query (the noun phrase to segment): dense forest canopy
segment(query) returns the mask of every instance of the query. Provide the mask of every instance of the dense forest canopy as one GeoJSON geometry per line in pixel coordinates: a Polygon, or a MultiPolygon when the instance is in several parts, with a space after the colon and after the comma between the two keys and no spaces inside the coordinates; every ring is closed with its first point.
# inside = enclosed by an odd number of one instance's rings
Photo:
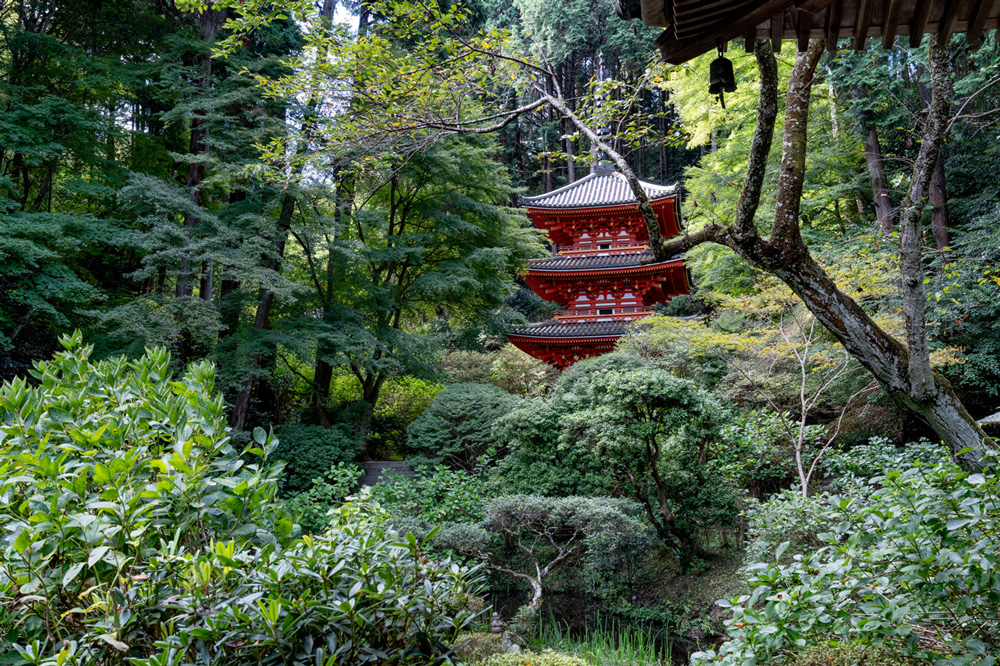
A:
{"type": "Polygon", "coordinates": [[[997,487],[990,415],[1000,410],[1000,44],[990,30],[978,41],[868,43],[864,48],[730,43],[737,89],[721,102],[707,91],[713,53],[668,66],[652,52],[657,30],[616,18],[610,2],[583,0],[322,0],[70,0],[0,0],[0,525],[0,633],[0,664],[489,663],[564,666],[611,663],[599,639],[619,663],[988,664],[1000,653],[997,487]],[[525,215],[518,200],[576,182],[602,160],[634,180],[680,185],[685,235],[652,244],[656,253],[683,252],[695,288],[630,327],[613,352],[560,372],[506,343],[512,328],[552,318],[558,307],[526,288],[526,261],[550,253],[550,241],[525,215]],[[905,381],[901,389],[850,331],[852,323],[869,323],[905,381]],[[980,448],[971,456],[925,407],[941,397],[980,448]],[[369,461],[389,461],[416,474],[354,495],[379,476],[369,461]],[[803,264],[820,277],[812,293],[791,273],[803,264]],[[823,299],[855,318],[838,328],[823,299]],[[494,609],[508,634],[488,637],[494,609]]]}

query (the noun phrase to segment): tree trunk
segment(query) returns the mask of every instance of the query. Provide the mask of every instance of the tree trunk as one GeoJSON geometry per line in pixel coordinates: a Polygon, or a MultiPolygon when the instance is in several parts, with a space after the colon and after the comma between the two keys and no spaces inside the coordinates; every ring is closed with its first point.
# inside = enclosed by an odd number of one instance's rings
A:
{"type": "Polygon", "coordinates": [[[985,467],[984,455],[995,446],[968,413],[946,379],[931,370],[927,350],[920,254],[919,223],[933,165],[939,154],[948,113],[950,83],[946,50],[932,46],[934,97],[901,220],[901,268],[903,276],[904,311],[909,349],[880,328],[851,298],[842,293],[810,254],[797,225],[803,175],[807,112],[816,45],[811,41],[809,51],[799,55],[789,83],[775,219],[770,238],[765,241],[758,234],[753,219],[757,209],[775,115],[772,108],[777,85],[774,58],[763,41],[756,50],[762,82],[757,124],[746,178],[732,226],[710,225],[693,234],[664,242],[664,252],[669,255],[707,241],[727,245],[755,266],[778,277],[796,293],[811,312],[878,381],[883,388],[930,424],[965,469],[979,470],[985,467]]]}
{"type": "MultiPolygon", "coordinates": [[[[236,399],[231,416],[231,426],[238,431],[243,429],[258,371],[262,364],[263,355],[258,352],[251,357],[251,368],[241,384],[241,388],[236,399]]],[[[276,227],[275,254],[268,267],[273,271],[279,271],[295,206],[295,200],[290,194],[285,194],[282,201],[282,206],[276,227]]],[[[254,330],[259,331],[267,330],[274,299],[274,292],[268,289],[262,289],[253,325],[254,330]]]]}
{"type": "Polygon", "coordinates": [[[950,236],[948,228],[947,195],[943,152],[938,157],[931,181],[929,193],[929,200],[932,206],[931,220],[933,237],[938,251],[944,253],[950,244],[950,236]]]}
{"type": "Polygon", "coordinates": [[[864,142],[864,154],[870,178],[873,195],[873,203],[875,210],[878,227],[881,233],[890,233],[892,226],[892,205],[885,174],[883,157],[876,128],[870,124],[864,142]]]}
{"type": "MultiPolygon", "coordinates": [[[[189,153],[192,157],[187,170],[186,187],[195,205],[201,207],[203,203],[201,186],[206,174],[205,162],[197,157],[207,153],[207,122],[208,110],[203,108],[194,111],[191,121],[189,145],[189,153]]],[[[199,26],[202,39],[206,42],[212,42],[221,24],[223,12],[207,8],[199,14],[199,26]]],[[[181,262],[175,292],[177,298],[189,297],[193,294],[193,290],[190,260],[185,256],[181,262]]],[[[204,50],[198,57],[198,67],[200,71],[199,93],[206,96],[210,85],[212,62],[211,52],[206,43],[204,50]]],[[[185,216],[184,227],[191,230],[197,223],[197,218],[190,214],[185,216]]]]}

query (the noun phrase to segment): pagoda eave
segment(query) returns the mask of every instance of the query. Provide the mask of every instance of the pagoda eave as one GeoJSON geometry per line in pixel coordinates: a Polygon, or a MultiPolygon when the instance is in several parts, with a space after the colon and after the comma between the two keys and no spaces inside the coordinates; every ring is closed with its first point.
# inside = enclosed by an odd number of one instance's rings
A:
{"type": "Polygon", "coordinates": [[[595,337],[561,338],[512,334],[508,338],[509,342],[522,351],[561,370],[568,368],[578,361],[610,352],[614,350],[616,342],[620,339],[621,335],[595,337]]]}

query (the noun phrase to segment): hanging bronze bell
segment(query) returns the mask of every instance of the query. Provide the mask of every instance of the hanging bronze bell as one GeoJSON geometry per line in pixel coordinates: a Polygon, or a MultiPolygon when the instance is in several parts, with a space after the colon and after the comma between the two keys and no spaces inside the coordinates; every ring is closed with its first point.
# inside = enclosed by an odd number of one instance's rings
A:
{"type": "Polygon", "coordinates": [[[710,64],[710,83],[709,92],[713,95],[719,95],[724,92],[733,93],[736,89],[736,85],[733,64],[730,60],[720,55],[710,64]]]}

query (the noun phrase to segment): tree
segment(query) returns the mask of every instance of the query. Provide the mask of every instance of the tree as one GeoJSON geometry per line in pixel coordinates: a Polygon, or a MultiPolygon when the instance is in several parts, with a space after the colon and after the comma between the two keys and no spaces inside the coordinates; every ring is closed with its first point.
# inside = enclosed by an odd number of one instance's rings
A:
{"type": "Polygon", "coordinates": [[[720,424],[721,408],[693,382],[675,377],[663,370],[645,369],[603,373],[592,378],[589,390],[592,407],[567,415],[563,420],[563,441],[579,439],[594,447],[605,467],[626,478],[654,530],[663,543],[673,550],[682,566],[686,568],[698,554],[698,531],[730,523],[735,512],[735,499],[711,471],[707,448],[720,424]]]}
{"type": "MultiPolygon", "coordinates": [[[[841,291],[813,257],[801,233],[800,216],[806,156],[806,137],[812,83],[823,49],[823,40],[814,40],[798,55],[789,78],[774,217],[766,238],[755,224],[778,110],[776,61],[767,43],[758,42],[754,47],[761,79],[757,121],[742,191],[731,224],[710,224],[695,232],[664,242],[650,204],[627,160],[596,130],[612,105],[593,105],[598,111],[587,114],[570,108],[563,96],[559,81],[543,57],[511,51],[505,36],[495,31],[474,35],[465,30],[461,10],[440,10],[419,3],[395,5],[385,12],[394,35],[407,34],[417,40],[412,50],[380,63],[412,84],[405,87],[383,86],[374,94],[382,121],[423,141],[436,134],[495,132],[521,115],[551,105],[626,177],[647,225],[650,246],[656,258],[667,258],[708,241],[727,246],[753,266],[777,276],[794,291],[813,314],[875,378],[883,388],[930,424],[964,466],[978,469],[984,465],[983,456],[994,445],[969,414],[946,378],[931,368],[927,341],[919,229],[922,206],[945,134],[949,113],[951,86],[947,48],[931,40],[929,64],[932,95],[920,149],[902,208],[900,262],[902,272],[906,346],[884,331],[857,303],[841,291]],[[464,99],[476,92],[502,111],[492,113],[454,104],[457,94],[464,99]],[[522,104],[507,105],[513,95],[531,94],[522,104]],[[522,82],[514,90],[502,80],[522,82]],[[442,67],[442,53],[448,53],[447,66],[442,67]],[[430,81],[429,70],[440,75],[430,81]]],[[[386,54],[386,46],[359,42],[357,54],[372,73],[375,58],[386,54]]]]}
{"type": "Polygon", "coordinates": [[[512,568],[506,559],[497,558],[488,551],[483,533],[478,540],[466,541],[478,556],[490,568],[527,582],[531,586],[532,594],[527,606],[530,610],[537,612],[542,605],[545,578],[558,568],[564,567],[583,556],[590,544],[604,534],[633,534],[642,532],[644,526],[635,518],[636,508],[628,501],[603,498],[570,497],[556,498],[521,495],[515,495],[489,500],[484,509],[485,517],[481,528],[499,535],[505,544],[513,548],[517,556],[525,561],[528,571],[512,568]]]}
{"type": "MultiPolygon", "coordinates": [[[[429,322],[435,318],[453,327],[503,305],[504,298],[513,288],[513,275],[525,258],[541,253],[537,232],[527,228],[525,217],[506,208],[510,185],[503,168],[489,158],[496,148],[490,137],[455,137],[410,156],[405,163],[363,173],[355,179],[351,207],[330,209],[330,200],[317,199],[312,206],[321,213],[290,229],[300,252],[294,259],[297,277],[307,288],[297,305],[294,317],[286,316],[278,328],[283,343],[303,357],[315,357],[312,382],[318,419],[323,424],[332,368],[343,364],[357,380],[369,414],[376,404],[387,379],[403,373],[430,374],[433,366],[432,343],[439,337],[429,322]],[[314,352],[304,346],[314,342],[314,352]],[[304,340],[301,331],[311,332],[304,340]]],[[[359,429],[366,434],[368,421],[363,418],[359,429]]]]}

